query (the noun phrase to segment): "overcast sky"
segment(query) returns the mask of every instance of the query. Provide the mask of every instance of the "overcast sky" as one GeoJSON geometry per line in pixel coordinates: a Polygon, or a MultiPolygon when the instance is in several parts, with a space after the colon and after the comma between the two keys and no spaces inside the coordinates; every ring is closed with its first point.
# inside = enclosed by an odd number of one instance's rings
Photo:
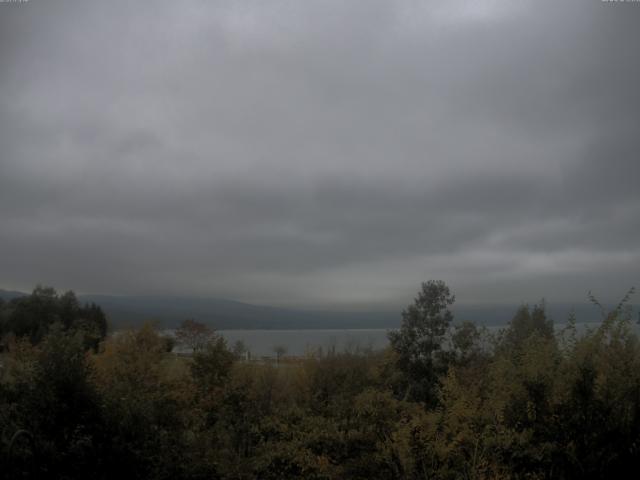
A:
{"type": "Polygon", "coordinates": [[[31,1],[17,4],[0,3],[0,288],[30,290],[37,282],[92,293],[206,295],[266,304],[341,308],[403,305],[413,297],[423,279],[444,279],[462,302],[582,301],[590,288],[604,300],[620,298],[640,277],[640,3],[604,3],[599,0],[513,1],[482,0],[160,1],[31,1]]]}

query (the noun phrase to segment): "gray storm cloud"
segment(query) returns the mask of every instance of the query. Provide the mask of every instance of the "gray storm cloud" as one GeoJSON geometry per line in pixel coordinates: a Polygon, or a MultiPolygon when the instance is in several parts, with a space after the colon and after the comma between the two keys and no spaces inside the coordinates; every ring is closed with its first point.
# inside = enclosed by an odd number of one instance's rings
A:
{"type": "Polygon", "coordinates": [[[640,115],[639,4],[591,1],[527,2],[480,0],[473,2],[380,1],[50,2],[34,0],[0,6],[0,287],[28,289],[39,282],[86,292],[200,294],[282,305],[401,305],[424,279],[441,277],[450,283],[461,301],[582,300],[589,288],[615,299],[638,281],[640,269],[640,115]]]}

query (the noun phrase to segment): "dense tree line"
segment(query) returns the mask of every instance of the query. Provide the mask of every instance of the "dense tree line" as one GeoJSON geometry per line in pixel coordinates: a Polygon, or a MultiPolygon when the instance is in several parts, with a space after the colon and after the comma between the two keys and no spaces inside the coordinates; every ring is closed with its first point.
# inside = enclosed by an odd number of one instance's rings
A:
{"type": "Polygon", "coordinates": [[[30,295],[14,298],[7,302],[0,299],[0,337],[4,340],[3,344],[10,338],[16,337],[29,339],[32,344],[40,343],[55,325],[70,333],[82,332],[84,345],[95,350],[107,334],[107,322],[105,314],[99,306],[93,303],[81,305],[73,291],[58,294],[55,289],[49,287],[37,286],[30,295]]]}
{"type": "Polygon", "coordinates": [[[240,361],[219,336],[193,321],[183,323],[182,337],[193,353],[189,357],[169,353],[171,345],[151,325],[105,337],[96,349],[87,341],[80,315],[64,316],[62,296],[34,291],[35,298],[1,307],[6,349],[0,358],[0,463],[7,478],[102,478],[347,479],[632,478],[640,457],[640,344],[625,304],[603,315],[601,326],[581,333],[571,317],[566,328],[556,332],[542,305],[520,307],[507,328],[493,337],[471,323],[454,324],[449,308],[455,299],[443,282],[427,282],[402,316],[402,328],[390,334],[390,347],[382,352],[354,350],[280,362],[278,366],[240,361]],[[29,317],[28,328],[17,329],[14,314],[21,308],[41,317],[29,317]],[[31,309],[17,304],[21,302],[33,302],[31,309]]]}

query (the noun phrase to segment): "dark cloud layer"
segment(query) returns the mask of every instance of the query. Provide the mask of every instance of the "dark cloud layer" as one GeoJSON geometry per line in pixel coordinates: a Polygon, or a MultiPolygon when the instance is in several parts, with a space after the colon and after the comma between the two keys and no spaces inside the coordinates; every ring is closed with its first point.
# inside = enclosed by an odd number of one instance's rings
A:
{"type": "Polygon", "coordinates": [[[214,295],[264,303],[331,306],[402,305],[425,278],[444,278],[465,302],[534,300],[542,296],[561,301],[580,301],[589,288],[614,298],[638,281],[640,269],[640,61],[638,55],[640,4],[575,0],[558,2],[460,1],[296,1],[88,2],[31,0],[26,3],[0,5],[0,280],[6,288],[28,288],[37,282],[103,293],[158,293],[214,295]]]}

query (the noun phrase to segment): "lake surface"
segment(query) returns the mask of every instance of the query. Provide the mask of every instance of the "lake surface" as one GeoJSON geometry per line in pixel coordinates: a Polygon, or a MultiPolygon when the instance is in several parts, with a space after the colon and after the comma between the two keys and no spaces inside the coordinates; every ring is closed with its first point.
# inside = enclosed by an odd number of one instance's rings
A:
{"type": "Polygon", "coordinates": [[[274,348],[278,346],[284,347],[287,355],[300,356],[315,352],[321,349],[325,352],[329,349],[335,348],[336,351],[352,350],[365,348],[380,349],[384,348],[388,342],[386,329],[329,329],[325,330],[220,330],[216,332],[225,338],[231,349],[236,341],[243,341],[253,357],[274,356],[274,348]]]}
{"type": "MultiPolygon", "coordinates": [[[[333,349],[337,352],[371,349],[376,350],[385,348],[388,344],[387,335],[390,329],[305,329],[301,330],[217,330],[218,334],[223,335],[230,349],[238,341],[242,341],[251,353],[252,357],[257,358],[265,356],[274,357],[276,347],[284,347],[286,355],[303,356],[309,353],[317,353],[321,348],[323,352],[333,349]]],[[[598,328],[599,322],[576,323],[577,332],[581,333],[588,329],[598,328]]],[[[505,326],[487,326],[488,333],[496,333],[505,326]]],[[[555,324],[556,331],[562,330],[566,324],[555,324]]],[[[632,325],[638,334],[640,332],[640,327],[636,324],[632,325]]]]}

